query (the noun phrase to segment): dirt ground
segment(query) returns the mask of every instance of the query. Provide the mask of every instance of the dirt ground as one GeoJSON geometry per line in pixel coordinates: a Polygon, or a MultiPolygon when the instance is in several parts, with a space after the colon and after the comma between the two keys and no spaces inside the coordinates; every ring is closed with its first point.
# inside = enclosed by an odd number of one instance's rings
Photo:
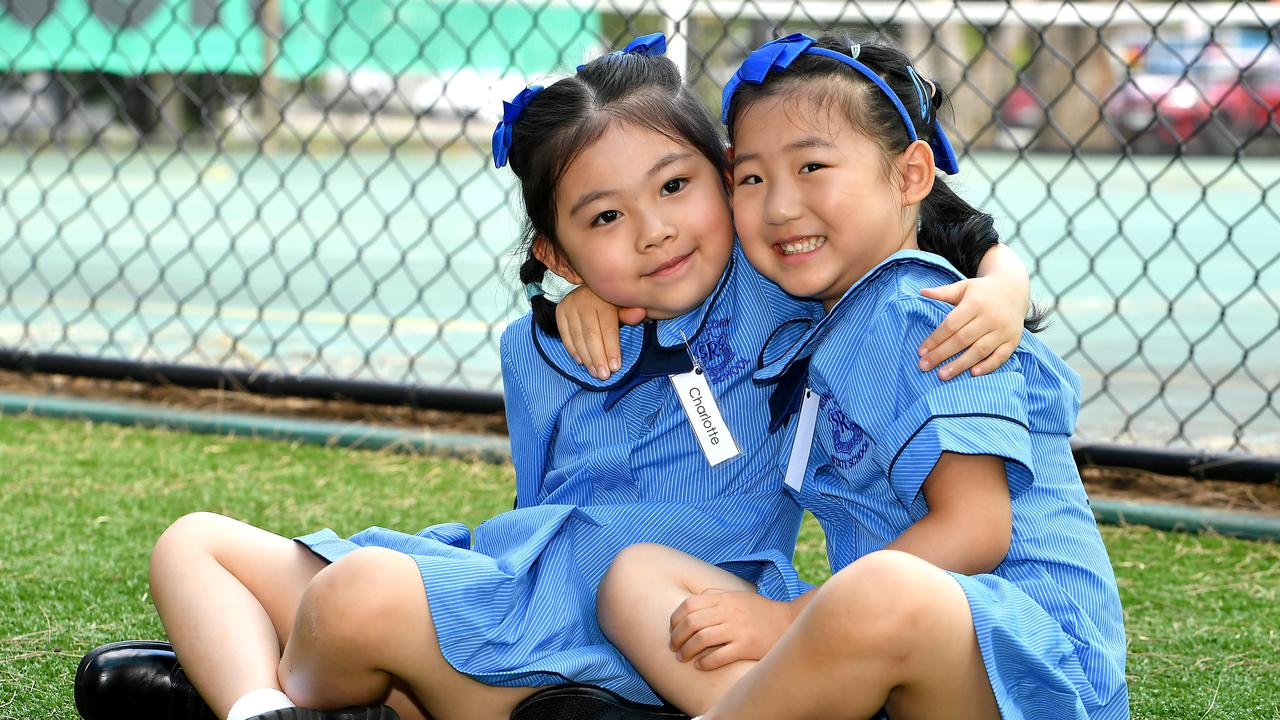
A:
{"type": "MultiPolygon", "coordinates": [[[[58,375],[24,374],[0,370],[0,392],[59,396],[100,400],[145,402],[169,408],[217,412],[256,413],[320,420],[353,421],[402,427],[427,428],[437,432],[500,435],[507,433],[505,418],[499,413],[462,413],[337,401],[272,397],[222,390],[200,390],[171,386],[158,386],[133,382],[95,380],[58,375]]],[[[1234,511],[1256,512],[1280,516],[1280,485],[1197,480],[1119,468],[1084,467],[1081,474],[1091,496],[1123,500],[1165,502],[1234,511]]]]}

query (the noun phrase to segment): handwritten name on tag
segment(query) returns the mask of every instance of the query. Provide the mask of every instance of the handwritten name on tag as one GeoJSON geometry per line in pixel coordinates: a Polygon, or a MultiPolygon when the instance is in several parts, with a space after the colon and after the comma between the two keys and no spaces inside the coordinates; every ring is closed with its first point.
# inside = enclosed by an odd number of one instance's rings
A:
{"type": "Polygon", "coordinates": [[[809,458],[821,396],[813,393],[811,389],[806,388],[798,419],[796,433],[789,457],[784,483],[800,493],[809,458]]]}
{"type": "Polygon", "coordinates": [[[696,367],[691,372],[669,376],[692,428],[710,465],[714,466],[739,455],[740,451],[719,409],[705,373],[701,367],[696,367]]]}

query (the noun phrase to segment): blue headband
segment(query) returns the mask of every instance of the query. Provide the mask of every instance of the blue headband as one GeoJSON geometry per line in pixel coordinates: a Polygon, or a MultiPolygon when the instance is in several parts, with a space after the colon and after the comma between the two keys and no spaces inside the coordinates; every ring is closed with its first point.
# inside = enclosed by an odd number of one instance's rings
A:
{"type": "MultiPolygon", "coordinates": [[[[735,92],[742,83],[762,84],[769,72],[787,69],[802,54],[818,55],[834,59],[850,67],[874,83],[892,103],[903,121],[911,142],[919,139],[910,115],[900,98],[876,72],[849,55],[814,46],[815,40],[801,32],[763,44],[745,59],[723,90],[721,121],[728,125],[730,107],[735,92]]],[[[938,119],[934,117],[932,122],[933,136],[929,142],[935,156],[935,166],[949,174],[957,174],[958,162],[954,151],[938,119]]],[[[932,106],[928,99],[930,94],[912,67],[908,65],[908,72],[918,93],[923,120],[927,120],[932,106]]],[[[855,57],[860,47],[856,45],[851,49],[855,57]]]]}

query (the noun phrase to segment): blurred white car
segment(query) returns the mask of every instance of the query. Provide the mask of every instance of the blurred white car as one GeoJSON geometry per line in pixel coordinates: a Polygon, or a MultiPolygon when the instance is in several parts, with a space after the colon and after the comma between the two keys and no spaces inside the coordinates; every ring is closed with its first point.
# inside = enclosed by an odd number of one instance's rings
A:
{"type": "Polygon", "coordinates": [[[453,73],[425,78],[409,95],[409,108],[415,115],[436,114],[467,118],[474,117],[495,122],[501,118],[503,100],[509,100],[527,86],[529,80],[523,76],[488,73],[469,68],[463,68],[453,73]]]}

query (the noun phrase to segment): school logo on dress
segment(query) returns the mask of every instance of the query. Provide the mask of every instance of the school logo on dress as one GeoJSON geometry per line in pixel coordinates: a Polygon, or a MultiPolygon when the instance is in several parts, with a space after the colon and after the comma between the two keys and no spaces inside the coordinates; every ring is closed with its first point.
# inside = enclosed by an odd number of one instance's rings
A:
{"type": "Polygon", "coordinates": [[[695,346],[694,351],[707,374],[710,382],[719,382],[743,371],[748,365],[747,361],[739,357],[728,341],[729,318],[709,319],[701,333],[702,339],[695,346]]]}
{"type": "Polygon", "coordinates": [[[863,430],[846,416],[832,398],[829,398],[828,417],[831,429],[833,450],[831,461],[835,466],[842,468],[851,468],[861,461],[869,449],[870,443],[863,430]]]}

